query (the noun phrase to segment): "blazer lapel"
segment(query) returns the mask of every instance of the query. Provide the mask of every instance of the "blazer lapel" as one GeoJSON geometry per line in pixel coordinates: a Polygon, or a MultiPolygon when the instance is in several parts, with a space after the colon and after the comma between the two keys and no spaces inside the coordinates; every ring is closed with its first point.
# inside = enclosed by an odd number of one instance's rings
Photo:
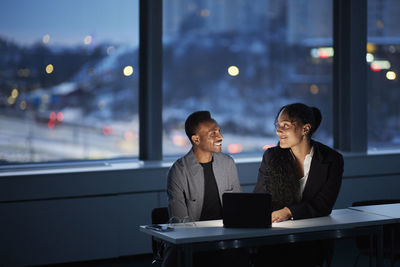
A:
{"type": "Polygon", "coordinates": [[[317,145],[315,145],[315,151],[311,163],[309,175],[303,192],[303,196],[302,199],[311,199],[319,190],[322,184],[324,183],[327,176],[327,173],[329,165],[328,163],[323,163],[323,156],[317,145]]]}

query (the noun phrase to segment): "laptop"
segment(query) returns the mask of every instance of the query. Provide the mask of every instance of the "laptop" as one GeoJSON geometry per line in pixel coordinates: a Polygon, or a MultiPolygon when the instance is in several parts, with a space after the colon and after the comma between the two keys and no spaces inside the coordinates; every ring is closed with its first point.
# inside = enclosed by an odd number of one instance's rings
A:
{"type": "Polygon", "coordinates": [[[266,228],[271,227],[271,195],[267,193],[224,193],[222,197],[223,199],[223,206],[222,210],[224,227],[233,228],[266,228]]]}

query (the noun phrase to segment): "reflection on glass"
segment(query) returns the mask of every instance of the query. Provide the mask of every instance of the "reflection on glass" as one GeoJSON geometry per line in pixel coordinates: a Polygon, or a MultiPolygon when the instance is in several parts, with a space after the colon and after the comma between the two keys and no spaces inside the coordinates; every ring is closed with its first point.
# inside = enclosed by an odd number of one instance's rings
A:
{"type": "Polygon", "coordinates": [[[0,164],[92,159],[105,159],[138,155],[138,78],[137,74],[138,60],[138,0],[122,0],[117,2],[102,0],[81,1],[19,0],[2,0],[0,23],[0,164]]]}
{"type": "Polygon", "coordinates": [[[400,71],[400,16],[398,16],[400,9],[400,2],[395,0],[368,0],[368,34],[367,38],[368,42],[367,47],[368,77],[368,147],[369,153],[380,152],[398,152],[400,148],[400,110],[399,106],[400,94],[400,84],[398,80],[398,75],[400,71]]]}
{"type": "Polygon", "coordinates": [[[220,125],[224,136],[223,151],[233,154],[244,154],[248,152],[261,152],[268,147],[276,144],[274,125],[275,115],[281,106],[293,102],[300,102],[319,107],[323,114],[323,122],[315,137],[325,143],[332,144],[332,96],[332,62],[333,58],[332,37],[332,0],[253,0],[212,0],[165,0],[163,8],[163,88],[164,92],[163,121],[164,125],[163,146],[163,155],[175,155],[187,152],[191,145],[184,134],[184,121],[189,114],[197,110],[209,110],[220,125]]]}

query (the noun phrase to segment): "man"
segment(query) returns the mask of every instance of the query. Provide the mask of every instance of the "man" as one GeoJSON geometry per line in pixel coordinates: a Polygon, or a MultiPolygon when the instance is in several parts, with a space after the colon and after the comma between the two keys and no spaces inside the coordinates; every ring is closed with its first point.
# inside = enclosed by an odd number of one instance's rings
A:
{"type": "MultiPolygon", "coordinates": [[[[223,137],[220,131],[220,128],[208,111],[198,111],[191,114],[187,119],[185,123],[185,131],[192,145],[191,149],[186,155],[175,162],[168,173],[167,188],[169,215],[172,222],[182,222],[208,220],[222,219],[222,194],[226,192],[240,192],[241,190],[236,167],[232,158],[225,154],[221,153],[221,149],[223,137]]],[[[233,261],[230,266],[238,265],[243,266],[231,252],[228,251],[224,253],[195,253],[194,258],[195,266],[221,266],[229,261],[233,261]]],[[[162,266],[176,266],[177,260],[176,250],[172,246],[167,246],[162,266]]]]}
{"type": "Polygon", "coordinates": [[[241,190],[236,167],[232,158],[225,154],[221,153],[221,149],[223,137],[220,131],[220,128],[208,111],[198,111],[191,114],[187,119],[185,123],[185,131],[192,145],[192,149],[183,157],[177,160],[170,169],[168,175],[167,189],[169,213],[172,220],[176,222],[183,221],[213,220],[222,218],[222,206],[221,201],[223,192],[240,192],[241,190]]]}

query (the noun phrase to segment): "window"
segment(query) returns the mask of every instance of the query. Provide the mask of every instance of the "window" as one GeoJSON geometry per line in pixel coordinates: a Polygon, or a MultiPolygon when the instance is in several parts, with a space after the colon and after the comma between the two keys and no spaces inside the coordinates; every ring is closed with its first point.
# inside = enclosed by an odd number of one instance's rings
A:
{"type": "Polygon", "coordinates": [[[163,118],[163,150],[164,156],[188,152],[190,144],[184,132],[184,121],[191,112],[198,110],[209,110],[220,125],[224,136],[224,151],[233,154],[261,151],[267,147],[276,144],[274,121],[277,112],[281,106],[294,102],[303,102],[320,108],[323,115],[323,122],[315,137],[326,144],[332,144],[332,63],[333,59],[332,36],[332,0],[284,1],[255,1],[237,0],[193,1],[165,0],[163,8],[163,89],[164,93],[163,118]]]}
{"type": "Polygon", "coordinates": [[[0,23],[0,162],[4,164],[74,160],[106,159],[138,155],[138,1],[123,0],[116,2],[103,0],[79,1],[62,0],[58,1],[42,0],[7,0],[2,2],[0,23]]]}
{"type": "Polygon", "coordinates": [[[368,30],[367,61],[369,65],[368,75],[368,146],[369,152],[373,152],[398,151],[400,147],[400,109],[399,105],[400,93],[400,85],[399,81],[400,69],[400,18],[398,15],[400,11],[400,2],[393,0],[368,0],[368,30]]]}

